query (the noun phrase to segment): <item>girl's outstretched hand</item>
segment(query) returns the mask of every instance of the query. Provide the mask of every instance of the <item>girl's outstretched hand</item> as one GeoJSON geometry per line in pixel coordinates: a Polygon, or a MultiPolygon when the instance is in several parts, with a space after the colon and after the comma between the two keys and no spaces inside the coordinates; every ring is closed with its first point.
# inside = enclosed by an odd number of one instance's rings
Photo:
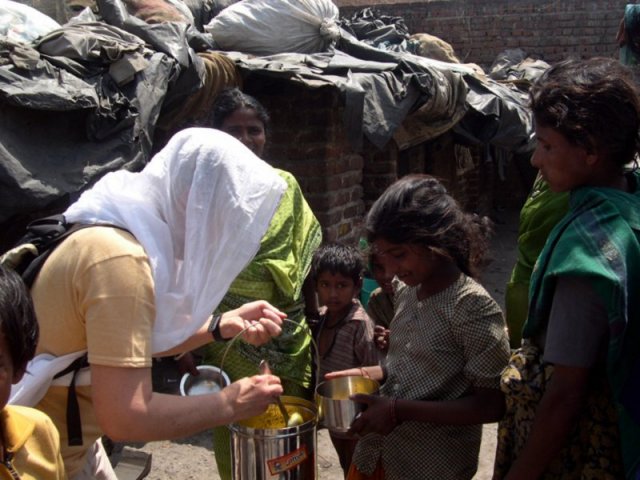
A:
{"type": "Polygon", "coordinates": [[[370,366],[360,367],[326,373],[324,379],[329,380],[335,378],[347,376],[361,376],[381,382],[384,378],[384,374],[381,366],[377,365],[370,366]]]}
{"type": "Polygon", "coordinates": [[[397,425],[397,421],[395,411],[395,399],[378,395],[357,394],[350,397],[355,402],[366,405],[366,409],[355,417],[348,432],[356,435],[361,436],[371,433],[377,433],[383,435],[390,433],[397,425]]]}
{"type": "Polygon", "coordinates": [[[324,379],[329,380],[336,378],[348,376],[362,376],[362,369],[358,368],[351,368],[349,369],[343,370],[326,373],[324,379]]]}

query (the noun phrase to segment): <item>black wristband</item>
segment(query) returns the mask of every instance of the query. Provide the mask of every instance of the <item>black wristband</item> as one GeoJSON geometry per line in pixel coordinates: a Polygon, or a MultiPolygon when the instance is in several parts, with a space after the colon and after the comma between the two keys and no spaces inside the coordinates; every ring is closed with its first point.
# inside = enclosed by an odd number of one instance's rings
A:
{"type": "Polygon", "coordinates": [[[227,340],[223,338],[220,331],[220,322],[222,315],[214,315],[211,320],[207,330],[213,337],[214,341],[220,342],[227,340]]]}

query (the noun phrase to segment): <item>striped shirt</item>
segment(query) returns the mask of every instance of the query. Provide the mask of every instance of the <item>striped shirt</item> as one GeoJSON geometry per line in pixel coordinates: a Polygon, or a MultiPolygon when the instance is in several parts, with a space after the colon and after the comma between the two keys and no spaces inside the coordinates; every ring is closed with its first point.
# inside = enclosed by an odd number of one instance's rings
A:
{"type": "Polygon", "coordinates": [[[320,381],[324,380],[324,375],[329,372],[370,365],[377,365],[379,361],[378,351],[375,347],[373,340],[373,333],[374,325],[359,301],[354,298],[352,307],[346,317],[334,328],[325,327],[326,310],[324,306],[320,311],[320,322],[316,340],[320,349],[320,381]]]}

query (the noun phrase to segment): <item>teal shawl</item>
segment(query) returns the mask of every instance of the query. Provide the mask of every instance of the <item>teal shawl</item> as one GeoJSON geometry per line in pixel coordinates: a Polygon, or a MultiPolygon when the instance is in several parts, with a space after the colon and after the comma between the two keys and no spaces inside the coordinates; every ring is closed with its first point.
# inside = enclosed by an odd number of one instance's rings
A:
{"type": "Polygon", "coordinates": [[[640,469],[640,202],[639,175],[635,172],[632,177],[636,186],[634,193],[630,194],[615,189],[582,187],[570,193],[570,211],[558,224],[550,234],[546,244],[537,261],[531,279],[529,315],[523,331],[523,338],[531,338],[543,331],[549,316],[556,279],[561,276],[579,276],[588,279],[606,307],[609,324],[609,340],[607,354],[607,373],[618,415],[626,477],[636,479],[640,469]]]}

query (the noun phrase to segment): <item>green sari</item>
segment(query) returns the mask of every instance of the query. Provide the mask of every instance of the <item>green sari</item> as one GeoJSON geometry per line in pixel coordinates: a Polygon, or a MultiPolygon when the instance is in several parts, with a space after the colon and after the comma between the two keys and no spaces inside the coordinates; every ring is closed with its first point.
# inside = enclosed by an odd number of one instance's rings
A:
{"type": "MultiPolygon", "coordinates": [[[[232,381],[258,374],[258,365],[261,359],[267,359],[273,373],[281,378],[285,394],[310,399],[311,369],[311,334],[304,316],[305,303],[302,293],[302,287],[310,269],[312,256],[322,240],[320,225],[307,203],[296,180],[290,173],[278,170],[279,175],[287,182],[288,187],[261,242],[260,249],[252,261],[233,282],[218,308],[218,313],[231,310],[256,299],[266,300],[286,313],[290,321],[284,321],[282,334],[264,345],[257,347],[248,344],[239,339],[233,342],[213,343],[206,350],[204,363],[220,366],[229,376],[232,381]]],[[[221,479],[231,479],[231,467],[229,430],[225,427],[214,428],[214,449],[221,479]]]]}
{"type": "MultiPolygon", "coordinates": [[[[533,271],[531,282],[529,315],[524,327],[523,338],[533,339],[544,331],[550,312],[556,280],[561,276],[578,276],[588,279],[605,306],[609,322],[609,336],[606,363],[603,367],[604,386],[590,389],[588,403],[602,392],[608,390],[608,404],[621,439],[613,446],[621,449],[625,479],[640,479],[640,318],[640,213],[639,173],[634,173],[632,179],[636,181],[634,194],[607,188],[581,188],[571,192],[569,213],[562,219],[551,233],[533,271]]],[[[591,427],[588,436],[578,439],[579,443],[565,447],[559,458],[577,469],[576,454],[604,446],[601,440],[606,437],[591,427]]],[[[566,470],[558,478],[590,478],[583,476],[568,476],[566,470]]],[[[507,407],[507,417],[511,414],[507,407]]],[[[587,410],[584,417],[590,416],[587,410]]]]}
{"type": "Polygon", "coordinates": [[[548,185],[539,174],[534,183],[530,194],[520,212],[517,260],[506,288],[505,300],[506,320],[509,331],[510,343],[512,348],[517,348],[520,344],[523,326],[527,317],[529,284],[534,265],[551,231],[564,216],[568,210],[569,198],[568,193],[557,193],[550,190],[548,185]]]}

